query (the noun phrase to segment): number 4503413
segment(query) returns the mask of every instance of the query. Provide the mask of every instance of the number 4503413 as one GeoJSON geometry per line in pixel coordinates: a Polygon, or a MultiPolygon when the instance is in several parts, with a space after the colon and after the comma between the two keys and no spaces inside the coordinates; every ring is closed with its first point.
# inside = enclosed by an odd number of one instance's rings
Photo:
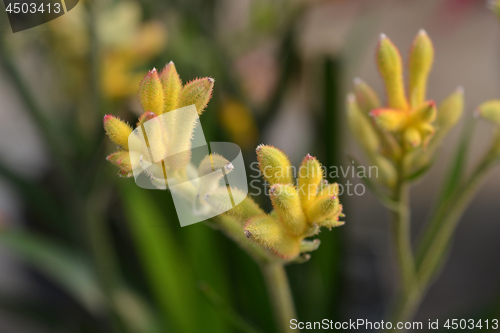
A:
{"type": "Polygon", "coordinates": [[[6,12],[16,14],[21,13],[26,14],[31,13],[31,14],[48,12],[46,13],[56,13],[56,14],[61,12],[61,3],[55,3],[54,4],[48,3],[47,4],[41,3],[42,4],[35,3],[9,3],[6,9],[6,12]]]}

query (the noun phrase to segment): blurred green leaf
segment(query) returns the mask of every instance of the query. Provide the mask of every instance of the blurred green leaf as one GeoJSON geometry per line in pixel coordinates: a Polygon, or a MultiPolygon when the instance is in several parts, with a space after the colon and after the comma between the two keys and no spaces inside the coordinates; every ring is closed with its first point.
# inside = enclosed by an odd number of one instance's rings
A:
{"type": "Polygon", "coordinates": [[[64,289],[86,308],[90,312],[94,314],[100,314],[106,307],[104,296],[99,287],[95,273],[85,258],[71,249],[58,244],[53,240],[48,239],[38,235],[22,231],[5,231],[0,233],[0,244],[11,251],[27,264],[31,266],[64,289]]]}
{"type": "Polygon", "coordinates": [[[415,182],[421,179],[430,169],[434,164],[434,161],[431,161],[423,166],[423,167],[414,172],[408,176],[407,177],[407,181],[411,182],[415,182]]]}
{"type": "MultiPolygon", "coordinates": [[[[151,192],[140,188],[132,181],[120,181],[121,193],[132,237],[149,283],[151,292],[156,299],[162,311],[165,325],[171,326],[173,331],[177,332],[196,333],[205,331],[204,323],[198,320],[199,299],[197,295],[198,291],[193,277],[193,273],[189,268],[185,253],[172,232],[171,228],[180,228],[176,219],[163,216],[151,197],[151,192]]],[[[175,211],[170,214],[175,215],[175,211]]]]}
{"type": "Polygon", "coordinates": [[[455,153],[455,156],[452,160],[447,173],[448,177],[446,178],[438,205],[442,204],[449,199],[454,190],[458,188],[461,184],[461,179],[466,168],[466,165],[469,148],[471,141],[475,123],[475,121],[467,122],[463,129],[460,142],[455,153]]]}
{"type": "Polygon", "coordinates": [[[255,328],[242,317],[233,309],[227,305],[224,301],[207,282],[202,281],[198,284],[200,289],[214,307],[223,314],[223,315],[234,327],[238,329],[238,332],[251,333],[257,333],[262,332],[255,328]]]}

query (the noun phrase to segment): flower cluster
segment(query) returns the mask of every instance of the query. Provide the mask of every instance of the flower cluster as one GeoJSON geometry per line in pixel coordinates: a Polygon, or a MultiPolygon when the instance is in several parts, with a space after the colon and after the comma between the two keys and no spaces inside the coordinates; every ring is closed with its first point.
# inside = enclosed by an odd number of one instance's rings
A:
{"type": "Polygon", "coordinates": [[[323,170],[317,159],[309,155],[304,158],[298,173],[297,185],[294,181],[293,169],[286,154],[273,147],[261,145],[257,147],[257,155],[264,178],[271,186],[269,192],[275,210],[267,215],[245,192],[237,188],[218,184],[223,176],[234,170],[233,164],[219,154],[211,154],[204,157],[196,169],[191,162],[191,141],[198,114],[202,113],[211,97],[214,81],[210,78],[197,79],[183,86],[172,61],[159,73],[154,68],[145,76],[139,87],[139,99],[144,112],[140,117],[135,130],[119,118],[109,115],[104,116],[104,125],[107,135],[120,148],[106,158],[118,167],[120,176],[129,177],[138,170],[147,174],[155,186],[164,189],[168,187],[183,197],[191,205],[192,213],[199,216],[217,216],[215,226],[221,229],[238,242],[255,243],[267,260],[288,262],[294,260],[298,262],[308,259],[309,255],[299,255],[319,248],[319,240],[310,241],[304,239],[316,235],[322,227],[333,228],[344,224],[338,219],[342,216],[342,207],[339,202],[337,184],[330,184],[324,180],[323,170]],[[177,112],[195,105],[196,112],[177,112]],[[231,197],[228,201],[228,192],[231,197]]]}
{"type": "Polygon", "coordinates": [[[184,170],[190,162],[190,156],[191,138],[197,118],[190,119],[185,113],[179,114],[184,117],[169,118],[167,123],[159,116],[186,106],[195,105],[198,114],[202,113],[211,97],[214,83],[213,78],[203,78],[194,80],[183,85],[173,62],[169,62],[160,73],[155,69],[149,71],[142,81],[139,88],[139,99],[144,112],[139,118],[136,128],[143,128],[145,123],[148,122],[148,140],[147,145],[137,132],[133,134],[133,129],[126,123],[117,117],[110,115],[104,116],[104,127],[108,136],[119,147],[118,151],[108,156],[108,160],[120,168],[119,175],[125,177],[130,177],[135,166],[133,161],[139,161],[143,169],[147,169],[153,181],[164,179],[165,172],[169,171],[184,170]],[[173,151],[182,152],[167,159],[165,158],[173,151]],[[161,163],[166,159],[166,166],[161,163]]]}
{"type": "Polygon", "coordinates": [[[404,165],[406,176],[415,172],[429,164],[435,149],[445,136],[457,123],[463,111],[463,90],[460,86],[437,107],[434,101],[426,99],[427,81],[433,63],[434,53],[432,42],[425,31],[421,30],[414,39],[410,52],[409,63],[409,78],[408,87],[406,91],[403,76],[403,64],[399,50],[383,33],[380,38],[376,57],[379,70],[385,84],[387,102],[384,106],[375,92],[364,82],[358,78],[354,81],[354,92],[348,95],[347,102],[348,121],[352,132],[363,147],[371,163],[379,166],[380,176],[380,181],[386,186],[390,188],[395,184],[397,176],[396,164],[404,165]]]}
{"type": "Polygon", "coordinates": [[[297,183],[294,180],[292,167],[287,156],[280,150],[271,146],[259,145],[256,150],[259,162],[260,169],[264,178],[270,185],[269,193],[274,209],[270,214],[263,213],[252,217],[245,222],[245,235],[256,243],[269,249],[284,260],[290,260],[298,257],[300,253],[314,251],[319,245],[319,240],[309,241],[303,240],[318,233],[321,227],[331,228],[344,225],[338,218],[342,216],[342,207],[339,202],[337,184],[330,184],[324,180],[323,170],[317,159],[309,155],[304,158],[299,169],[297,183]]]}

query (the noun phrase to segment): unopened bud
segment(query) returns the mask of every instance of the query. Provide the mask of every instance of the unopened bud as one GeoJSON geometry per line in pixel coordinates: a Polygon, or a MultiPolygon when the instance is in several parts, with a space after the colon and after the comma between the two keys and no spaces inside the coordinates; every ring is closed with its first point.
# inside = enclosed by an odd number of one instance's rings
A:
{"type": "Polygon", "coordinates": [[[496,125],[500,125],[500,100],[491,100],[481,104],[476,110],[476,114],[483,118],[484,119],[496,125]]]}
{"type": "Polygon", "coordinates": [[[123,147],[124,149],[128,150],[128,140],[129,136],[133,129],[126,123],[120,119],[114,116],[110,115],[106,115],[103,121],[105,130],[107,134],[112,141],[119,146],[123,147]]]}
{"type": "Polygon", "coordinates": [[[385,83],[389,108],[408,110],[408,103],[405,94],[403,79],[402,59],[399,51],[395,45],[389,40],[385,34],[381,34],[377,52],[377,61],[380,73],[385,83]]]}
{"type": "Polygon", "coordinates": [[[427,79],[433,63],[434,55],[434,50],[432,42],[426,32],[422,28],[414,39],[410,53],[409,66],[409,91],[411,104],[414,108],[419,106],[425,99],[426,93],[427,79]]]}
{"type": "Polygon", "coordinates": [[[196,108],[199,115],[201,115],[212,96],[213,87],[215,82],[213,78],[209,78],[207,77],[194,80],[186,84],[182,89],[179,96],[179,107],[188,106],[194,104],[196,108]]]}
{"type": "Polygon", "coordinates": [[[292,180],[293,173],[289,158],[280,150],[274,147],[265,145],[259,145],[256,150],[259,166],[264,179],[270,184],[273,185],[278,183],[283,184],[293,184],[293,178],[292,180]]]}
{"type": "Polygon", "coordinates": [[[162,85],[164,101],[164,105],[161,113],[165,113],[174,110],[178,108],[179,100],[179,95],[182,88],[182,82],[180,78],[173,62],[171,60],[164,68],[161,72],[159,77],[162,85]]]}
{"type": "Polygon", "coordinates": [[[149,71],[140,84],[139,91],[139,97],[141,105],[144,111],[149,111],[153,112],[158,115],[162,113],[164,101],[162,85],[159,78],[157,70],[154,68],[153,70],[149,71]]]}

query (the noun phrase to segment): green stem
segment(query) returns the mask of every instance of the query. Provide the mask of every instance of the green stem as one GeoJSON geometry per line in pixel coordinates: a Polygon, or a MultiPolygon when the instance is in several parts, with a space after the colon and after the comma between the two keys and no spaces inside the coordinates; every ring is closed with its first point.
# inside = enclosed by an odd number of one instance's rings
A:
{"type": "Polygon", "coordinates": [[[464,212],[477,192],[488,173],[498,162],[498,157],[495,153],[495,146],[494,145],[475,170],[466,185],[456,192],[436,213],[430,225],[439,224],[440,226],[430,244],[425,251],[421,251],[422,255],[421,263],[418,268],[417,277],[418,285],[416,285],[406,297],[402,299],[394,318],[395,321],[407,321],[412,317],[421,303],[432,281],[437,275],[444,263],[446,252],[449,247],[453,235],[459,221],[464,212]]]}
{"type": "Polygon", "coordinates": [[[266,283],[277,325],[280,333],[293,332],[290,326],[290,319],[297,319],[294,306],[293,299],[286,274],[286,273],[283,263],[269,262],[261,263],[260,266],[264,279],[266,283]]]}
{"type": "Polygon", "coordinates": [[[398,207],[392,211],[392,230],[394,243],[398,265],[400,272],[402,295],[405,297],[410,294],[415,284],[415,279],[416,275],[415,270],[415,263],[411,243],[410,213],[409,198],[409,184],[403,179],[404,173],[400,166],[399,178],[394,190],[394,201],[398,203],[398,207]]]}
{"type": "Polygon", "coordinates": [[[433,241],[424,255],[418,274],[420,284],[425,287],[429,284],[432,278],[443,264],[446,251],[448,248],[457,225],[461,217],[480,187],[482,183],[487,175],[489,170],[496,164],[496,159],[486,157],[483,163],[481,163],[465,186],[457,194],[450,199],[451,208],[448,204],[436,214],[435,221],[440,221],[441,226],[433,241]]]}

